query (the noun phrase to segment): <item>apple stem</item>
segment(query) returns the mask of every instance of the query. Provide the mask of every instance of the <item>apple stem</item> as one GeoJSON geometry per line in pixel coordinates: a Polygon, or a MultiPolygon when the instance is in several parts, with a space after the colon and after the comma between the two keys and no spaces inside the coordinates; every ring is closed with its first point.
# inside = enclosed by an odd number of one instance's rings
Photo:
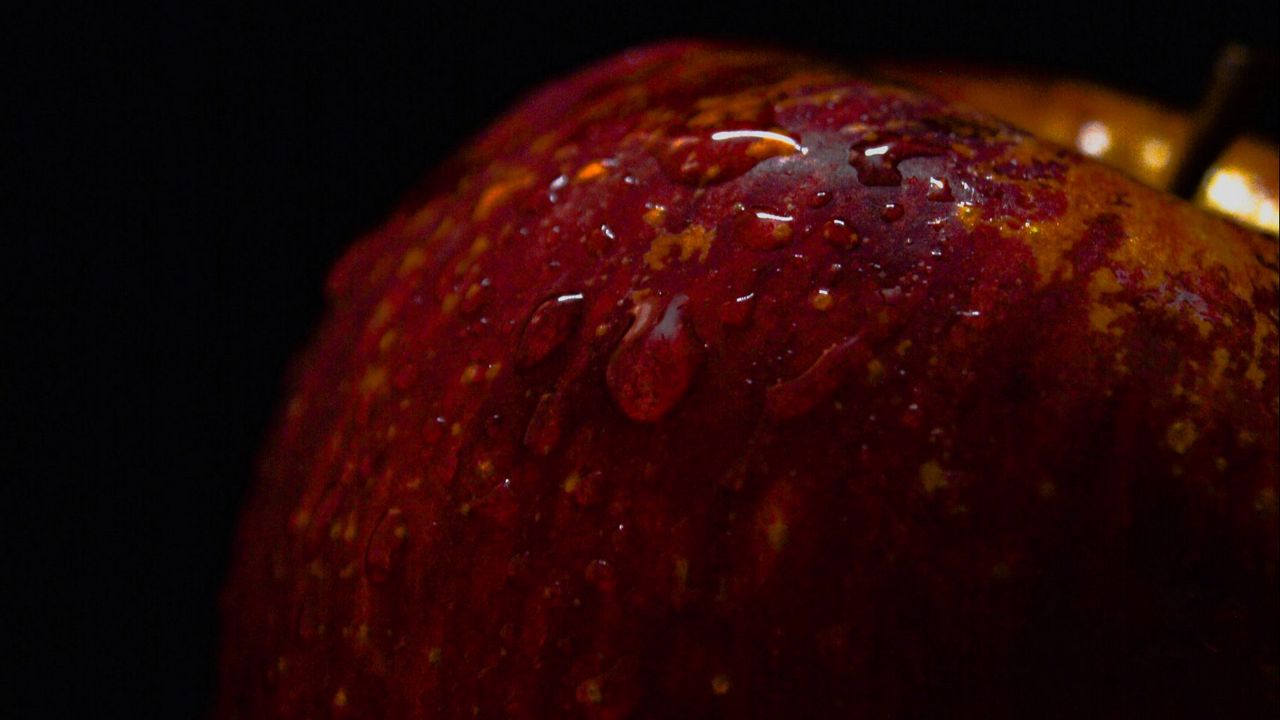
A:
{"type": "Polygon", "coordinates": [[[1219,52],[1207,90],[1193,117],[1190,138],[1186,150],[1174,176],[1172,192],[1185,199],[1191,199],[1199,189],[1206,173],[1256,113],[1259,99],[1269,85],[1268,81],[1274,74],[1276,59],[1274,54],[1232,43],[1219,52]]]}

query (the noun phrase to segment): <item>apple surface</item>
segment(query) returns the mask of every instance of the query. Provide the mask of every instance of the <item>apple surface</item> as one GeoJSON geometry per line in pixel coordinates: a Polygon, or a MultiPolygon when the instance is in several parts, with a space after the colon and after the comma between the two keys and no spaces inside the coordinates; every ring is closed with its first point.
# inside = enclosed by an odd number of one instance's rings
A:
{"type": "MultiPolygon", "coordinates": [[[[881,62],[874,65],[877,72],[922,88],[938,96],[984,109],[1044,139],[1073,147],[1112,166],[1150,186],[1170,191],[1193,149],[1197,117],[1089,82],[1035,76],[1007,68],[939,66],[934,64],[881,62]]],[[[1193,203],[1274,237],[1280,234],[1280,164],[1276,145],[1245,134],[1231,141],[1204,170],[1193,203]]]]}
{"type": "Polygon", "coordinates": [[[346,254],[328,278],[329,315],[292,370],[288,395],[243,514],[223,606],[218,718],[1262,717],[1280,707],[1277,603],[1280,376],[1276,243],[964,106],[785,52],[679,41],[630,51],[535,92],[473,141],[346,254]]]}

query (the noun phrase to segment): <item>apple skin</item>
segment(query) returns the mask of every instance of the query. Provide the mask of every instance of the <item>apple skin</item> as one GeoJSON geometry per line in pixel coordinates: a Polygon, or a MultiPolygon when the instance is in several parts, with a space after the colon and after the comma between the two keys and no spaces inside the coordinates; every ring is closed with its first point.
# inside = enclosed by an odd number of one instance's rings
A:
{"type": "Polygon", "coordinates": [[[328,278],[329,316],[292,371],[289,397],[243,514],[224,604],[218,717],[642,718],[765,717],[1263,717],[1277,709],[1278,404],[1276,244],[972,110],[784,52],[676,41],[631,51],[536,92],[479,137],[343,258],[328,278]]]}

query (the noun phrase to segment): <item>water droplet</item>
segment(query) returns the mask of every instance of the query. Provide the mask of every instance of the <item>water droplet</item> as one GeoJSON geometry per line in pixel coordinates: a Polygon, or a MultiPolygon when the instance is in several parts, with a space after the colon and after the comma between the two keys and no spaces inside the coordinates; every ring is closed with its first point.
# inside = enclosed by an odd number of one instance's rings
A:
{"type": "Polygon", "coordinates": [[[598,258],[604,255],[608,248],[612,246],[617,239],[612,229],[607,224],[603,224],[587,233],[585,240],[585,244],[589,253],[594,257],[598,258]]]}
{"type": "Polygon", "coordinates": [[[746,147],[746,152],[753,157],[763,158],[781,155],[788,155],[798,152],[804,154],[808,151],[794,138],[778,132],[746,129],[748,130],[725,130],[716,132],[711,135],[711,139],[718,142],[737,141],[747,141],[752,143],[746,147]]]}
{"type": "Polygon", "coordinates": [[[796,139],[772,130],[725,130],[712,133],[683,134],[672,138],[660,139],[650,145],[650,150],[657,159],[664,173],[674,182],[699,186],[726,181],[738,177],[754,168],[757,164],[769,158],[808,152],[796,139]]]}
{"type": "Polygon", "coordinates": [[[519,368],[528,368],[543,360],[559,347],[570,335],[578,323],[581,313],[584,297],[582,293],[571,293],[559,295],[540,304],[535,310],[525,328],[518,345],[516,355],[516,363],[519,368]]]}
{"type": "Polygon", "coordinates": [[[883,206],[880,214],[882,219],[887,222],[894,222],[902,218],[905,213],[905,208],[899,203],[890,202],[883,206]]]}
{"type": "Polygon", "coordinates": [[[859,244],[860,238],[850,225],[840,219],[830,219],[823,224],[820,231],[824,240],[835,247],[843,249],[851,249],[859,244]]]}
{"type": "Polygon", "coordinates": [[[587,580],[599,590],[606,593],[611,592],[616,586],[616,574],[613,567],[606,561],[601,559],[596,559],[588,563],[584,573],[587,580]]]}
{"type": "Polygon", "coordinates": [[[568,175],[562,174],[557,177],[549,184],[547,198],[553,204],[559,201],[559,192],[568,185],[569,181],[568,175]]]}
{"type": "Polygon", "coordinates": [[[859,181],[863,184],[869,186],[895,186],[900,184],[902,180],[901,174],[892,160],[892,156],[888,156],[889,145],[874,145],[876,146],[850,149],[850,163],[856,168],[859,181]]]}
{"type": "Polygon", "coordinates": [[[657,297],[646,297],[635,304],[633,323],[610,359],[606,371],[606,381],[611,395],[626,415],[639,422],[652,422],[658,420],[673,408],[685,394],[701,361],[701,353],[682,315],[689,299],[684,295],[676,295],[658,318],[657,297]]]}
{"type": "Polygon", "coordinates": [[[755,293],[749,293],[724,302],[718,309],[718,317],[723,324],[736,327],[744,325],[749,321],[753,313],[755,301],[755,293]]]}
{"type": "Polygon", "coordinates": [[[486,494],[471,503],[472,509],[501,525],[508,526],[516,519],[519,513],[519,503],[511,484],[510,478],[506,478],[496,485],[486,494]]]}
{"type": "Polygon", "coordinates": [[[642,218],[649,226],[661,229],[665,223],[667,214],[667,208],[660,204],[646,203],[646,210],[642,213],[642,218]]]}
{"type": "Polygon", "coordinates": [[[407,537],[407,531],[402,512],[399,508],[389,508],[380,519],[371,534],[366,547],[365,558],[366,575],[374,582],[383,582],[390,574],[395,561],[407,537]]]}
{"type": "Polygon", "coordinates": [[[527,427],[523,441],[525,446],[537,454],[545,456],[551,452],[558,443],[562,432],[564,416],[564,405],[560,393],[544,393],[540,398],[527,427]]]}
{"type": "Polygon", "coordinates": [[[923,421],[923,411],[917,403],[910,403],[904,410],[901,416],[901,421],[903,425],[911,429],[919,429],[923,421]]]}
{"type": "Polygon", "coordinates": [[[929,177],[929,188],[926,195],[928,200],[933,201],[952,201],[954,198],[949,185],[946,179],[934,177],[929,177]]]}
{"type": "Polygon", "coordinates": [[[439,440],[444,434],[447,429],[447,420],[442,415],[428,420],[424,427],[424,436],[428,443],[433,443],[439,440]]]}
{"type": "Polygon", "coordinates": [[[810,297],[810,303],[813,308],[820,311],[826,311],[833,305],[834,301],[829,289],[822,288],[815,291],[810,297]]]}
{"type": "Polygon", "coordinates": [[[634,541],[634,532],[624,523],[619,523],[612,533],[611,544],[615,552],[622,554],[626,554],[629,549],[633,547],[634,541]]]}
{"type": "Polygon", "coordinates": [[[918,135],[907,136],[896,133],[884,133],[866,129],[859,131],[859,136],[849,151],[849,163],[855,168],[860,182],[867,186],[896,186],[902,183],[902,175],[897,166],[905,159],[942,155],[945,151],[945,146],[918,135]]]}
{"type": "Polygon", "coordinates": [[[772,420],[784,420],[799,416],[809,411],[835,390],[848,374],[850,369],[864,364],[869,351],[860,333],[828,347],[804,372],[792,379],[780,381],[767,389],[765,396],[765,415],[772,420]]]}
{"type": "Polygon", "coordinates": [[[879,292],[885,304],[892,306],[900,303],[903,297],[904,293],[901,287],[897,286],[885,288],[879,292]]]}
{"type": "Polygon", "coordinates": [[[794,220],[793,216],[776,213],[764,210],[743,211],[737,218],[735,238],[742,244],[752,249],[765,250],[777,248],[787,244],[792,237],[792,228],[790,223],[794,220]]]}

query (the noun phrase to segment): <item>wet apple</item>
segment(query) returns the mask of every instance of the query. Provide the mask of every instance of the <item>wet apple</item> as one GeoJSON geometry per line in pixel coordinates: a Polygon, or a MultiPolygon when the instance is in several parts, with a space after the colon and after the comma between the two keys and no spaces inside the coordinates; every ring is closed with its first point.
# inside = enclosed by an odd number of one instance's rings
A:
{"type": "Polygon", "coordinates": [[[328,279],[329,315],[291,373],[288,397],[244,511],[224,602],[219,717],[623,718],[726,717],[1255,717],[1277,708],[1278,409],[1277,244],[978,111],[786,53],[678,42],[628,52],[536,92],[476,139],[343,257],[328,279]]]}

